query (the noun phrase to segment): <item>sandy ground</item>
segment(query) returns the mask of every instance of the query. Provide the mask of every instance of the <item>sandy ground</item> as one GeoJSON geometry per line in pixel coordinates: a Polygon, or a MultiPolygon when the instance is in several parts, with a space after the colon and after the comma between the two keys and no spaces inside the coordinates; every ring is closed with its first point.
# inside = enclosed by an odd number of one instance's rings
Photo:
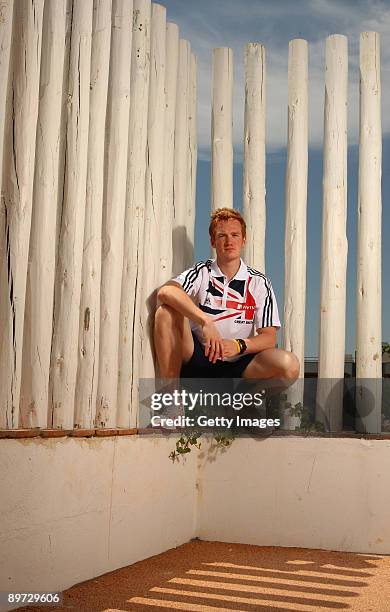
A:
{"type": "Polygon", "coordinates": [[[227,611],[280,611],[295,610],[313,612],[324,610],[346,610],[370,612],[390,612],[390,556],[344,553],[305,549],[266,547],[195,540],[161,554],[75,586],[64,592],[64,605],[60,607],[23,607],[18,610],[46,611],[72,610],[90,612],[138,611],[161,612],[165,610],[182,610],[198,612],[227,611]]]}

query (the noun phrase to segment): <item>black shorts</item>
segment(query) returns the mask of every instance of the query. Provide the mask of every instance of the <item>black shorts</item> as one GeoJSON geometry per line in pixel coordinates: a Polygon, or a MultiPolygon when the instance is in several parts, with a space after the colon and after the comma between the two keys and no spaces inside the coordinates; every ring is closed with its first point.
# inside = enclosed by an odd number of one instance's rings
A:
{"type": "Polygon", "coordinates": [[[194,350],[191,359],[186,363],[182,365],[180,376],[182,378],[240,378],[247,366],[255,356],[255,354],[242,355],[236,362],[230,362],[218,360],[215,364],[211,363],[205,355],[203,347],[197,337],[192,333],[194,344],[194,350]]]}

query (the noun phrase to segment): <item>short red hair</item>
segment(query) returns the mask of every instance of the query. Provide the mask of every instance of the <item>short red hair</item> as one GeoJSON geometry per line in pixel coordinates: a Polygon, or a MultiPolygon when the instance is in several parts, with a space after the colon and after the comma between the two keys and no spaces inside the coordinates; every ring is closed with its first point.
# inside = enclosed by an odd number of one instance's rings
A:
{"type": "Polygon", "coordinates": [[[216,227],[219,222],[231,220],[231,219],[239,221],[241,225],[243,239],[246,237],[246,224],[244,220],[239,211],[229,208],[219,208],[212,213],[209,228],[209,234],[211,239],[214,240],[215,236],[216,227]]]}

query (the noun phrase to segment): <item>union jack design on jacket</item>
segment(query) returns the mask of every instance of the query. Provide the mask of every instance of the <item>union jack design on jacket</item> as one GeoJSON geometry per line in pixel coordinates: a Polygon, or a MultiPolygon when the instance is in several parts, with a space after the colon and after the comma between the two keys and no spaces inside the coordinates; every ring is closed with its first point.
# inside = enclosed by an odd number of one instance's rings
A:
{"type": "MultiPolygon", "coordinates": [[[[242,260],[238,272],[229,282],[214,260],[208,260],[204,262],[199,262],[172,280],[179,283],[200,309],[212,317],[222,337],[227,339],[238,338],[247,338],[256,334],[258,329],[271,326],[279,328],[280,323],[276,299],[269,279],[262,273],[246,265],[242,260]]],[[[203,336],[201,327],[191,321],[191,329],[203,344],[203,336]]]]}

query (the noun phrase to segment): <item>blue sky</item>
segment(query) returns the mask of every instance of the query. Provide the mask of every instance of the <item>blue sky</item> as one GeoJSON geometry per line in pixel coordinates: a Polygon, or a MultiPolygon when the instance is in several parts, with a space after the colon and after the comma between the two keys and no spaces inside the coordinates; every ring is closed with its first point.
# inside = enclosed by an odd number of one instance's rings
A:
{"type": "Polygon", "coordinates": [[[318,333],[320,284],[320,259],[322,200],[322,153],[325,39],[330,34],[345,34],[348,38],[349,62],[348,126],[348,213],[347,232],[349,248],[348,259],[346,353],[353,353],[355,348],[356,230],[359,106],[359,32],[371,30],[381,33],[382,118],[383,140],[382,183],[382,291],[382,334],[384,340],[390,341],[390,323],[386,314],[390,296],[388,263],[390,255],[386,229],[390,227],[390,212],[387,204],[390,189],[390,1],[346,0],[196,0],[162,0],[167,9],[167,19],[178,24],[181,37],[189,40],[198,60],[198,156],[197,211],[195,243],[196,260],[209,257],[207,232],[210,203],[210,146],[212,49],[226,45],[234,50],[234,207],[240,209],[242,204],[242,156],[244,101],[244,50],[247,42],[261,42],[266,47],[267,92],[266,149],[267,153],[266,200],[267,211],[266,270],[276,292],[280,313],[283,318],[284,256],[284,187],[287,129],[287,77],[288,43],[292,38],[305,38],[309,43],[309,147],[307,295],[305,343],[305,356],[318,355],[318,333]]]}

